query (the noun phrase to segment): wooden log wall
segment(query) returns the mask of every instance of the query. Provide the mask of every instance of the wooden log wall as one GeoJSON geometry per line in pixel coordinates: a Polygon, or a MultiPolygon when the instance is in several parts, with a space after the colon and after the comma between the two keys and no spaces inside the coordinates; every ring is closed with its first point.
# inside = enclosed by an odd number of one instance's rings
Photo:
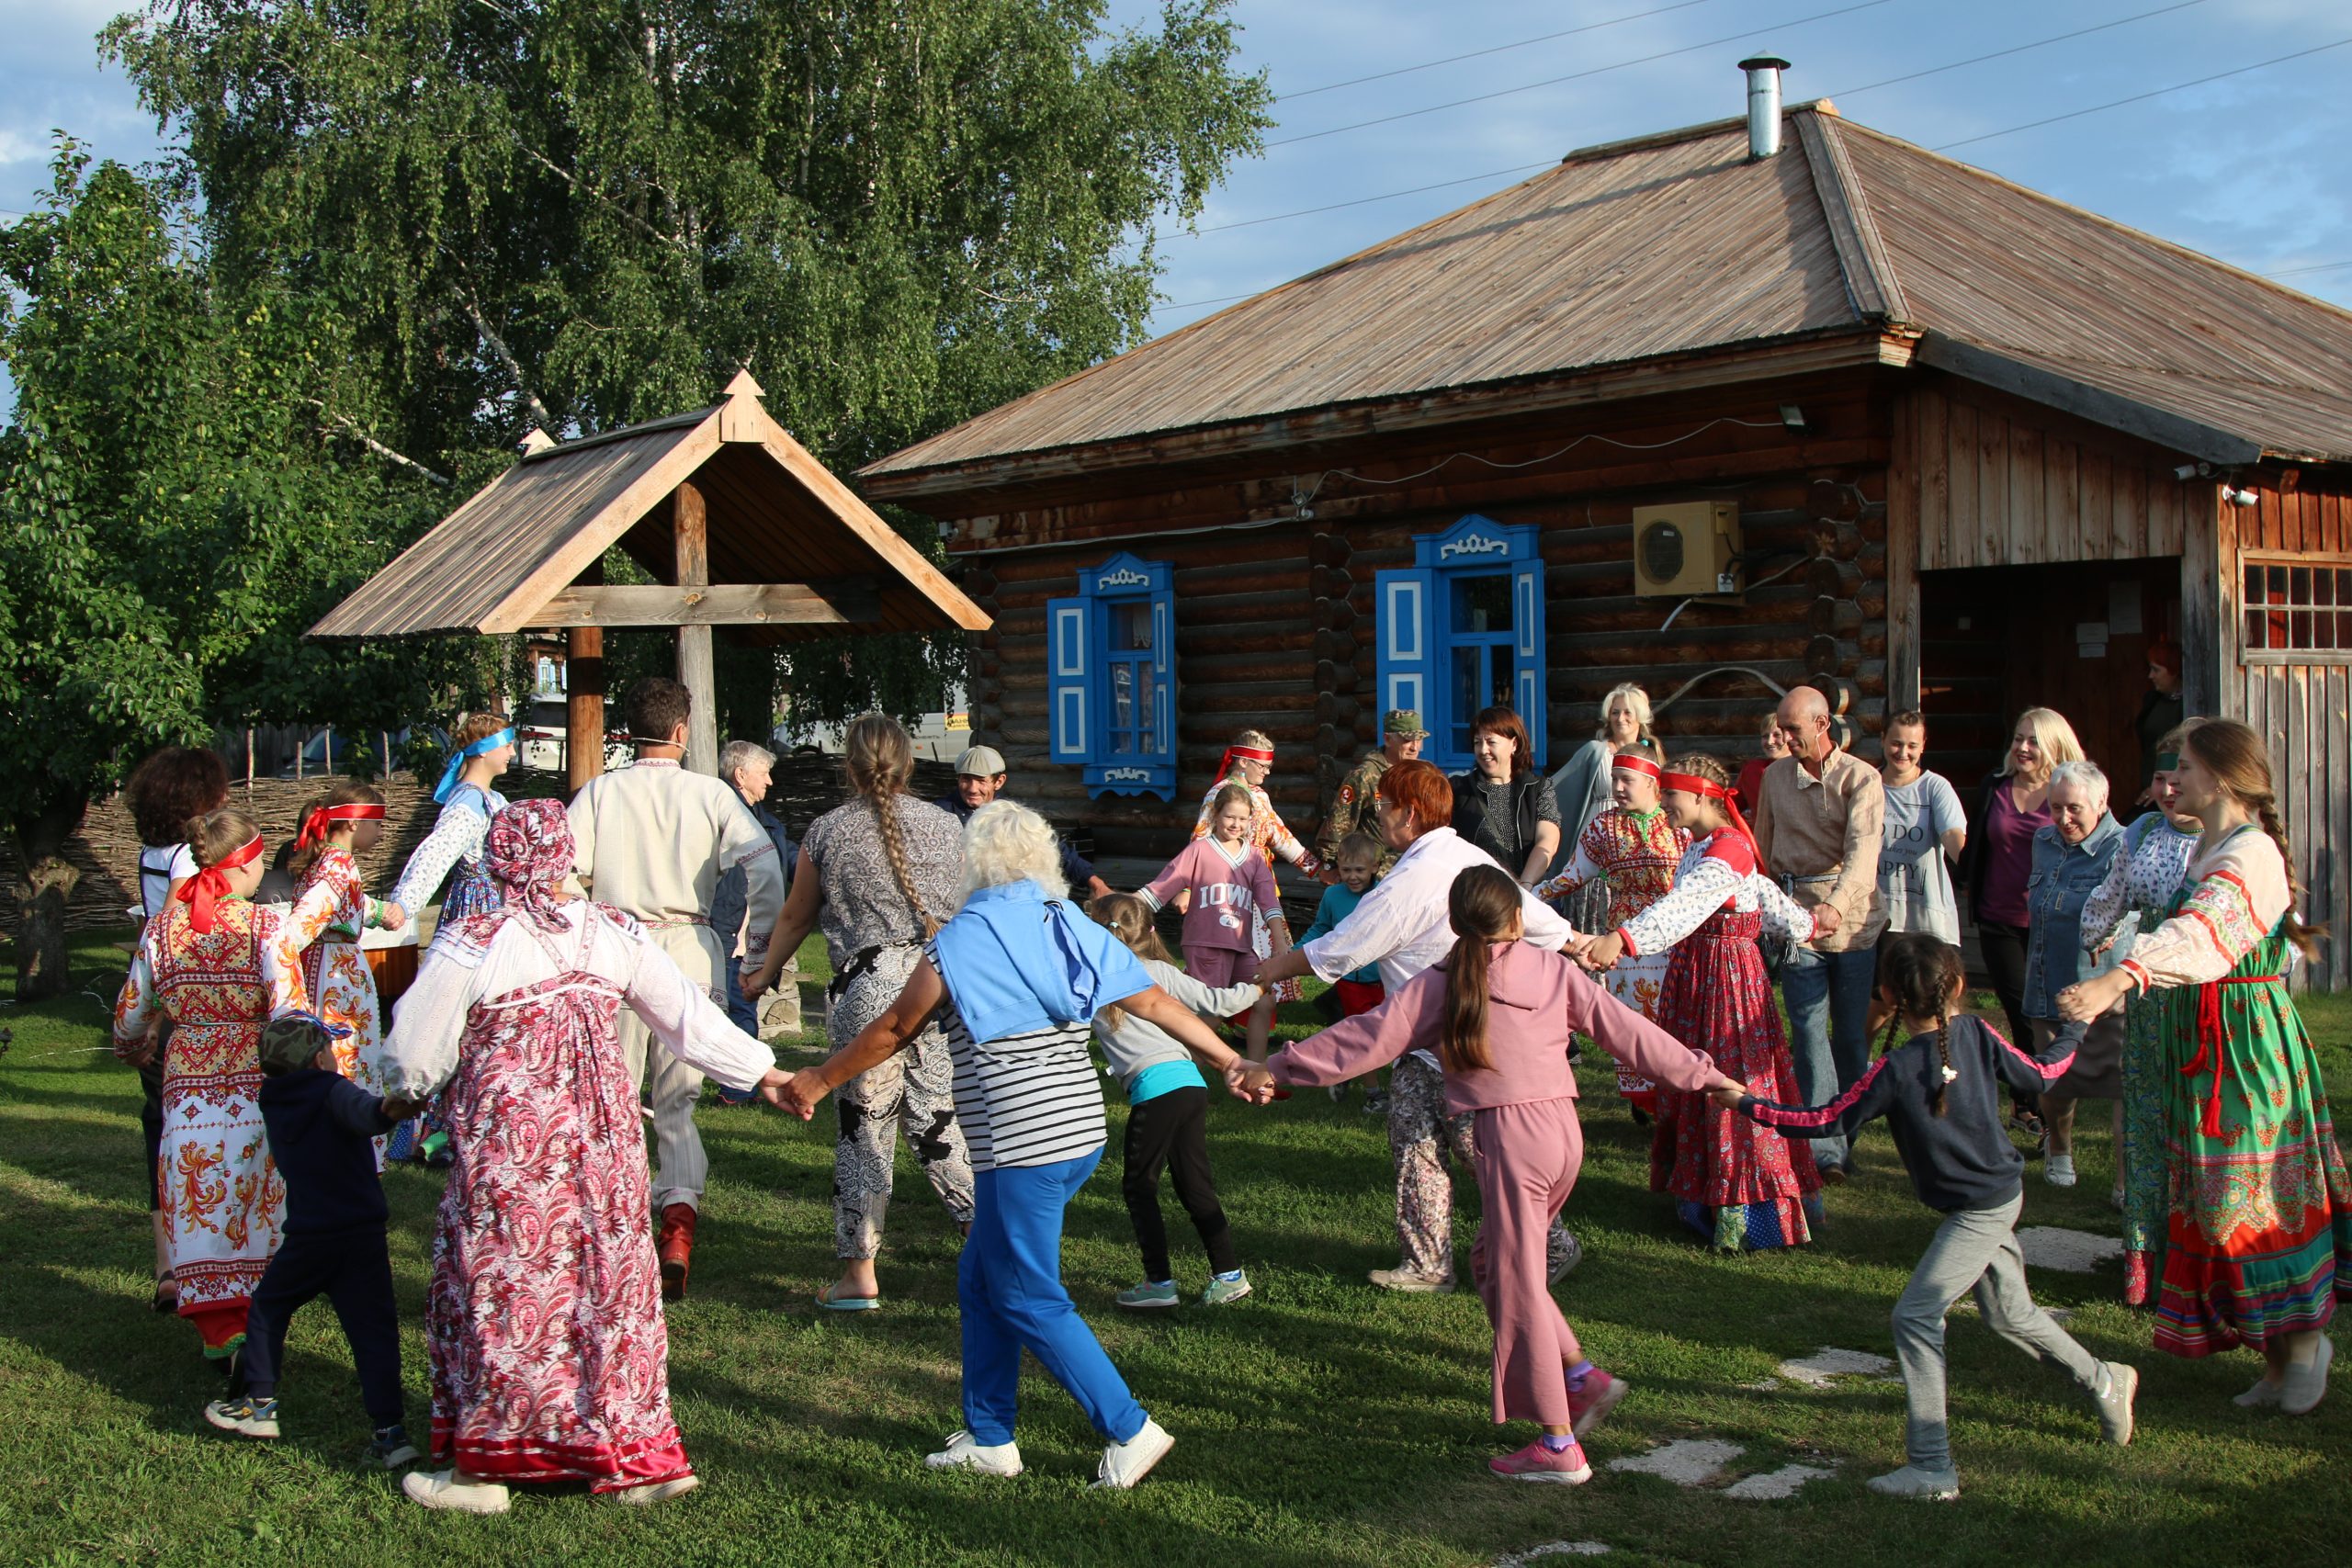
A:
{"type": "Polygon", "coordinates": [[[2222,544],[2217,615],[2223,643],[2222,712],[2250,725],[2268,739],[2279,808],[2305,893],[2302,919],[2331,929],[2310,972],[2311,983],[2338,990],[2352,985],[2352,668],[2344,654],[2312,654],[2301,660],[2248,649],[2247,619],[2264,612],[2246,600],[2245,569],[2251,559],[2290,558],[2308,566],[2352,567],[2352,476],[2285,469],[2238,481],[2258,496],[2256,507],[2220,506],[2217,523],[2222,544]]]}
{"type": "Polygon", "coordinates": [[[1376,738],[1374,584],[1376,572],[1411,564],[1413,536],[1443,529],[1474,511],[1503,524],[1539,524],[1547,570],[1551,766],[1592,733],[1604,692],[1623,680],[1641,682],[1657,701],[1701,677],[1661,722],[1666,733],[1736,761],[1754,752],[1757,723],[1775,699],[1751,670],[1785,687],[1813,680],[1841,702],[1861,749],[1871,756],[1887,709],[1885,402],[1863,376],[1849,376],[1624,413],[1607,428],[1507,426],[1448,436],[1441,446],[1316,453],[1313,469],[1186,477],[1152,492],[1119,495],[1055,493],[987,513],[941,513],[954,524],[961,584],[998,619],[976,642],[970,693],[975,737],[1006,754],[1010,795],[1091,836],[1100,853],[1147,858],[1170,853],[1191,824],[1219,754],[1241,728],[1261,728],[1275,739],[1279,759],[1270,788],[1292,829],[1310,839],[1342,774],[1376,738]],[[1072,592],[1078,571],[1121,549],[1175,564],[1180,782],[1176,800],[1087,795],[1076,769],[1050,763],[1045,670],[1045,601],[1072,592]],[[1634,596],[1631,512],[1642,502],[1726,497],[1739,501],[1753,577],[1770,577],[1736,606],[1691,604],[1666,627],[1677,601],[1634,596]],[[1780,403],[1802,405],[1807,427],[1792,433],[1776,416],[1780,403]]]}

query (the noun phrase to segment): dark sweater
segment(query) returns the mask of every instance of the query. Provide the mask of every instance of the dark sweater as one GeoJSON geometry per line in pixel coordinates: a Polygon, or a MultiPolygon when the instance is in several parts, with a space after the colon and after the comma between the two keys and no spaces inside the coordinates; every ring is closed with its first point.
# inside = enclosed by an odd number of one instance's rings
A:
{"type": "Polygon", "coordinates": [[[1922,1202],[1939,1212],[1996,1207],[2021,1193],[2024,1159],[2007,1135],[1996,1087],[2002,1081],[2022,1094],[2039,1094],[2069,1070],[2075,1043],[2062,1036],[2039,1057],[2019,1050],[1983,1020],[1960,1014],[1950,1022],[1950,1059],[1958,1077],[1945,1086],[1945,1116],[1936,1117],[1929,1099],[1943,1069],[1937,1032],[1921,1033],[1878,1059],[1853,1087],[1825,1106],[1809,1109],[1744,1098],[1740,1109],[1755,1120],[1792,1138],[1850,1137],[1860,1127],[1885,1114],[1895,1145],[1922,1202]]]}
{"type": "Polygon", "coordinates": [[[389,1213],[370,1140],[397,1125],[384,1114],[382,1100],[334,1073],[308,1067],[264,1078],[258,1099],[270,1152],[287,1189],[286,1235],[318,1234],[386,1224],[389,1213]]]}

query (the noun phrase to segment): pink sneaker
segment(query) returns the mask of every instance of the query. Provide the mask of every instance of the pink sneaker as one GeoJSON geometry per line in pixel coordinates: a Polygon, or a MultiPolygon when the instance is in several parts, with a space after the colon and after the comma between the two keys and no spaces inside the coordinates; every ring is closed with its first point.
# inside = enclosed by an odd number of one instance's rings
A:
{"type": "Polygon", "coordinates": [[[1566,1449],[1554,1453],[1540,1438],[1521,1450],[1489,1461],[1489,1471],[1501,1479],[1581,1485],[1591,1478],[1592,1472],[1580,1445],[1572,1441],[1566,1449]]]}
{"type": "Polygon", "coordinates": [[[1587,1374],[1581,1386],[1572,1384],[1568,1391],[1574,1434],[1580,1438],[1598,1427],[1628,1393],[1628,1385],[1601,1369],[1595,1368],[1587,1374]]]}

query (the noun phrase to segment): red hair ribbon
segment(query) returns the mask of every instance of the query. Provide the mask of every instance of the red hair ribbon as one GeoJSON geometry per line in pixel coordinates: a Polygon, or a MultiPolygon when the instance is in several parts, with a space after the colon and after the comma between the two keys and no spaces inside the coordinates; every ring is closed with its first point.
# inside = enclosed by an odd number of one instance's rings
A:
{"type": "Polygon", "coordinates": [[[1718,799],[1724,801],[1731,826],[1747,840],[1761,868],[1761,856],[1752,830],[1740,809],[1736,793],[1704,775],[1668,771],[1661,775],[1661,789],[1679,791],[1704,798],[1718,799]]]}
{"type": "Polygon", "coordinates": [[[189,924],[198,934],[208,934],[215,928],[217,903],[230,896],[226,871],[248,864],[259,857],[263,849],[263,838],[257,833],[247,843],[187,879],[175,897],[190,906],[189,924]]]}
{"type": "Polygon", "coordinates": [[[2196,1056],[2180,1070],[2183,1077],[2192,1077],[2210,1069],[2211,1077],[2200,1123],[2204,1136],[2219,1138],[2222,1133],[2220,1115],[2222,1077],[2227,1066],[2225,1059],[2228,1033],[2219,989],[2223,986],[2278,983],[2282,977],[2276,976],[2228,976],[2198,986],[2197,1031],[2199,1048],[2196,1056]]]}
{"type": "MultiPolygon", "coordinates": [[[[1665,776],[1659,764],[1636,753],[1621,751],[1615,754],[1611,764],[1612,769],[1629,772],[1662,780],[1665,776]]],[[[1676,775],[1677,777],[1689,778],[1695,775],[1676,775]]]]}
{"type": "Polygon", "coordinates": [[[1238,759],[1252,760],[1272,764],[1275,759],[1273,750],[1270,749],[1235,745],[1227,748],[1216,770],[1216,778],[1221,783],[1227,775],[1232,763],[1238,759]]]}
{"type": "Polygon", "coordinates": [[[295,843],[298,852],[325,840],[333,824],[350,821],[384,819],[387,810],[381,804],[352,803],[312,809],[305,818],[295,843]]]}

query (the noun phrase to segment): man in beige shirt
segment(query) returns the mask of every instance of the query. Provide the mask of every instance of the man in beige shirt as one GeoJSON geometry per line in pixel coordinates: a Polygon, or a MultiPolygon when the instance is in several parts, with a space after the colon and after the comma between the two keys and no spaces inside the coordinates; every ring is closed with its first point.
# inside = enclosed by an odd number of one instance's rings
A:
{"type": "MultiPolygon", "coordinates": [[[[569,806],[577,874],[595,899],[635,916],[691,981],[724,1005],[717,989],[728,958],[707,918],[720,876],[740,866],[745,874],[747,963],[762,963],[785,893],[784,874],[772,840],[729,783],[682,769],[691,698],[685,687],[672,679],[650,678],[631,684],[626,710],[638,757],[633,766],[590,780],[569,806]]],[[[692,1115],[704,1081],[701,1073],[651,1043],[648,1030],[631,1010],[622,1010],[617,1032],[632,1082],[650,1085],[660,1169],[651,1195],[662,1223],[659,1247],[665,1300],[683,1297],[708,1164],[692,1115]]]]}
{"type": "MultiPolygon", "coordinates": [[[[1792,752],[1763,773],[1754,829],[1764,870],[1806,908],[1828,904],[1836,913],[1812,942],[1797,946],[1782,965],[1781,980],[1799,1087],[1808,1105],[1826,1102],[1860,1079],[1869,1066],[1868,1012],[1874,984],[1877,940],[1887,923],[1876,875],[1883,832],[1884,786],[1877,771],[1834,744],[1826,698],[1813,687],[1798,687],[1782,698],[1776,716],[1792,752]]],[[[1842,1182],[1849,1170],[1850,1151],[1844,1139],[1820,1138],[1812,1146],[1825,1182],[1842,1182]]]]}

